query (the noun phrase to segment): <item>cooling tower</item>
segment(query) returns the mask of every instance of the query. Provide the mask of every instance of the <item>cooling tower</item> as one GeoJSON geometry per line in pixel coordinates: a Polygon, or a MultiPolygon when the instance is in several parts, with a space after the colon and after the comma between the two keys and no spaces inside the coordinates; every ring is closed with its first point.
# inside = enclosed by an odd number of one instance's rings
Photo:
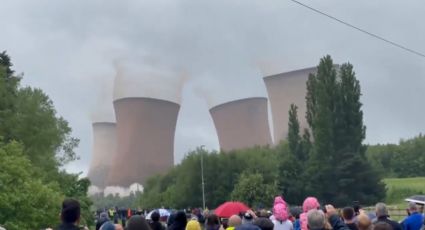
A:
{"type": "Polygon", "coordinates": [[[298,106],[298,117],[300,124],[300,131],[301,131],[308,127],[305,117],[306,109],[306,84],[309,74],[317,72],[317,68],[313,67],[269,76],[263,78],[267,89],[271,106],[275,144],[278,144],[282,140],[286,139],[288,130],[288,125],[289,117],[288,112],[292,103],[298,106]]]}
{"type": "Polygon", "coordinates": [[[93,130],[93,153],[91,163],[88,174],[88,178],[91,180],[92,184],[100,188],[104,188],[106,185],[106,181],[111,164],[113,158],[116,152],[116,124],[111,122],[96,122],[92,124],[93,130]]]}
{"type": "Polygon", "coordinates": [[[115,114],[117,122],[117,151],[112,168],[109,175],[108,186],[120,186],[127,187],[134,183],[144,184],[147,178],[159,173],[164,173],[173,166],[174,142],[175,131],[178,114],[180,106],[173,102],[163,100],[141,97],[135,98],[122,98],[114,101],[115,114]]]}
{"type": "Polygon", "coordinates": [[[268,145],[272,143],[268,120],[267,98],[259,97],[257,98],[249,98],[228,102],[214,107],[210,109],[210,113],[213,119],[217,132],[221,150],[228,151],[253,147],[257,145],[262,146],[268,145]]]}

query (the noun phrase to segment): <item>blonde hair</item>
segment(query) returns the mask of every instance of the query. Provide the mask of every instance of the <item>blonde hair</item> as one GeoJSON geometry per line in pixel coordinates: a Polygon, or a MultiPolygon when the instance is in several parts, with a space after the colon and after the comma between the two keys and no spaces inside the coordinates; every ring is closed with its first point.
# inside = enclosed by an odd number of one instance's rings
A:
{"type": "Polygon", "coordinates": [[[368,216],[364,214],[361,214],[357,216],[357,221],[358,229],[361,230],[371,230],[372,228],[372,223],[368,216]]]}

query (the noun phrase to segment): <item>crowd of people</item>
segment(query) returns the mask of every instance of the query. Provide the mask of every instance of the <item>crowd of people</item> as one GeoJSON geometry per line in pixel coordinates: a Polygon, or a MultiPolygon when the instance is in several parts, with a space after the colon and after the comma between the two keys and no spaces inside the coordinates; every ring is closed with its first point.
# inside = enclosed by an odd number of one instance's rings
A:
{"type": "MultiPolygon", "coordinates": [[[[292,211],[281,196],[275,198],[272,211],[262,210],[256,212],[249,210],[231,216],[227,218],[220,218],[212,211],[206,211],[202,213],[198,208],[189,213],[182,211],[177,211],[172,213],[164,219],[159,212],[153,211],[147,220],[143,213],[126,212],[126,221],[119,223],[115,220],[111,220],[112,210],[109,214],[106,212],[100,213],[96,221],[96,230],[215,230],[425,230],[423,208],[412,202],[408,203],[407,215],[405,219],[399,222],[390,219],[387,206],[383,203],[376,204],[374,212],[368,213],[360,208],[359,206],[347,207],[338,210],[330,204],[321,206],[317,199],[313,197],[306,198],[300,211],[292,211]]],[[[67,230],[88,229],[88,227],[79,227],[80,215],[80,206],[78,201],[73,199],[68,199],[63,202],[61,214],[62,224],[56,229],[61,230],[67,230]]]]}

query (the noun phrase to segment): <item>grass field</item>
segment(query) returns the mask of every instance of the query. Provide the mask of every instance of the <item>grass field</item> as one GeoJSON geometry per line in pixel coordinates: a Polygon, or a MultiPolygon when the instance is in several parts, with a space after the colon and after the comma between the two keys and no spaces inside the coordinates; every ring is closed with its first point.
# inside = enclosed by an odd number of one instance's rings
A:
{"type": "Polygon", "coordinates": [[[412,195],[425,194],[425,177],[418,177],[414,178],[388,178],[383,180],[386,185],[387,189],[386,199],[386,203],[395,206],[402,206],[398,208],[406,208],[406,203],[403,199],[412,195]]]}

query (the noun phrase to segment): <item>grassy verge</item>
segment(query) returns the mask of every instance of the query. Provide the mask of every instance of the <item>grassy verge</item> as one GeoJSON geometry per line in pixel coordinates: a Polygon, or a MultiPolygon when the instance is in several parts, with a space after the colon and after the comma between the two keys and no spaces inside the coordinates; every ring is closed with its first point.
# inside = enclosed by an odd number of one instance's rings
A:
{"type": "Polygon", "coordinates": [[[405,208],[406,206],[405,198],[414,195],[425,194],[425,177],[417,177],[415,178],[390,178],[384,179],[384,183],[386,184],[387,190],[386,198],[385,202],[393,206],[397,206],[399,208],[405,208]]]}

